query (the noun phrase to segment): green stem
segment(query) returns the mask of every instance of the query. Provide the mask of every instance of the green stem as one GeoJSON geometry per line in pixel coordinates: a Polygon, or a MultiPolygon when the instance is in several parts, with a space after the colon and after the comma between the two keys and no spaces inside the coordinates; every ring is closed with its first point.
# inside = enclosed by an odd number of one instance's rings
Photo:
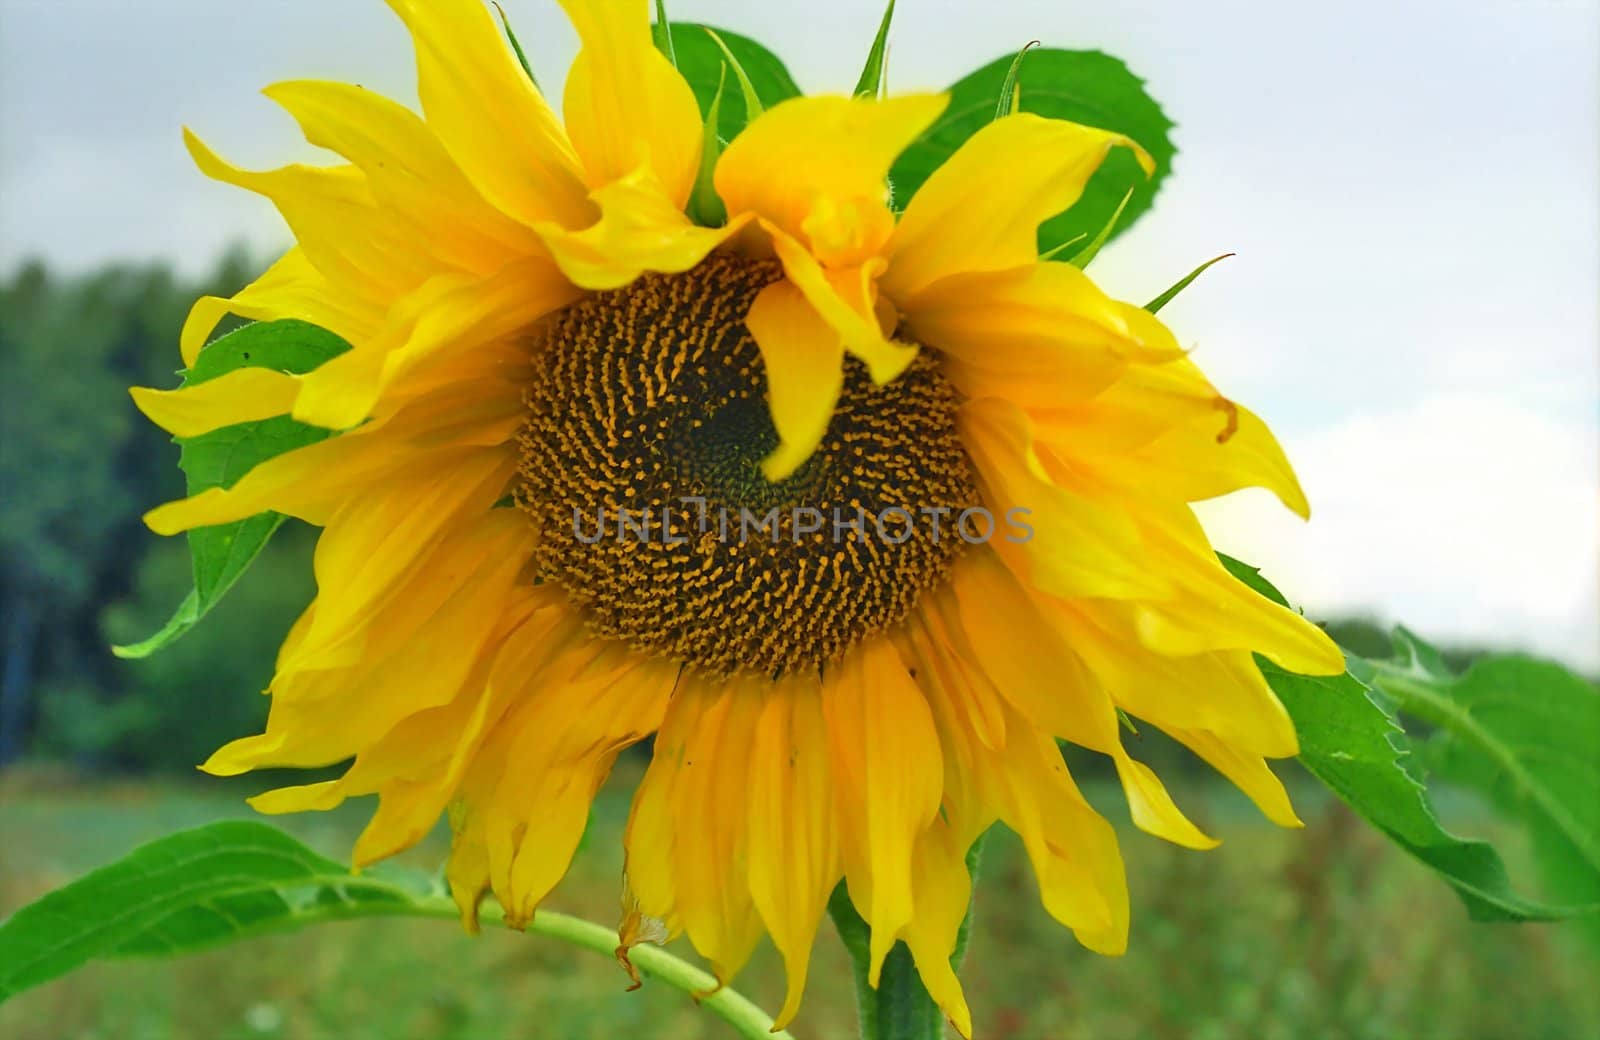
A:
{"type": "MultiPolygon", "coordinates": [[[[712,975],[682,960],[660,947],[647,944],[633,947],[628,957],[641,972],[689,995],[699,1004],[729,1023],[740,1036],[753,1040],[795,1040],[788,1031],[774,1032],[772,1018],[745,997],[728,987],[719,988],[712,975]]],[[[613,929],[581,918],[546,910],[539,910],[526,931],[563,942],[610,958],[614,957],[617,946],[617,932],[613,929]]],[[[416,902],[412,908],[425,916],[459,919],[459,912],[453,902],[444,898],[416,902]]],[[[494,907],[485,905],[483,918],[501,923],[494,907]]]]}
{"type": "MultiPolygon", "coordinates": [[[[861,1040],[943,1040],[945,1017],[924,987],[907,946],[898,941],[886,957],[876,990],[867,982],[870,959],[870,926],[859,916],[842,882],[831,895],[827,910],[852,960],[861,1040]]],[[[968,939],[973,912],[970,901],[951,958],[951,966],[959,972],[968,939]]],[[[968,871],[976,884],[983,842],[981,835],[969,850],[966,859],[968,871]]]]}

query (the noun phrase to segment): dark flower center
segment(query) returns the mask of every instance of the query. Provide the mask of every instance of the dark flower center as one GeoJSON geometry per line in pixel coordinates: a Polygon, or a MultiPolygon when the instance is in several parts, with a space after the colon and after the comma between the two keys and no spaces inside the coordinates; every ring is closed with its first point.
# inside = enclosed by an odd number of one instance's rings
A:
{"type": "Polygon", "coordinates": [[[559,313],[541,333],[538,377],[527,392],[528,420],[519,436],[521,481],[515,499],[539,530],[534,570],[541,579],[562,584],[597,633],[717,673],[749,670],[774,676],[831,661],[856,642],[905,618],[922,591],[937,583],[965,543],[955,530],[958,515],[979,503],[972,470],[955,430],[956,395],[926,350],[891,384],[875,387],[861,364],[847,359],[843,393],[819,450],[788,479],[768,482],[759,464],[779,443],[768,411],[764,366],[744,320],[759,290],[782,276],[777,264],[716,255],[682,275],[646,275],[622,290],[593,295],[559,313]]]}

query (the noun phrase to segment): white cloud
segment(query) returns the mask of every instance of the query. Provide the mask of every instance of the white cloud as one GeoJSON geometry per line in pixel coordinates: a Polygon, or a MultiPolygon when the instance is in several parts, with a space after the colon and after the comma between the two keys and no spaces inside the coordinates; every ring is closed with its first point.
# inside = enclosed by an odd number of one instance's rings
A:
{"type": "Polygon", "coordinates": [[[1600,428],[1593,422],[1560,423],[1504,397],[1450,393],[1392,410],[1363,413],[1285,444],[1313,500],[1313,520],[1304,526],[1256,491],[1201,505],[1201,512],[1220,549],[1259,564],[1315,616],[1363,611],[1400,621],[1433,638],[1537,649],[1585,669],[1600,669],[1600,495],[1594,480],[1600,468],[1600,428]]]}

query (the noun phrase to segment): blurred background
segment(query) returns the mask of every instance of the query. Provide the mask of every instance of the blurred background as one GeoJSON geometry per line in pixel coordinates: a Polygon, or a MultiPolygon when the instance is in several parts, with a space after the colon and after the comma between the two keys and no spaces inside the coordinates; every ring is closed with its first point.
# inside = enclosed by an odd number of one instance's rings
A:
{"type": "MultiPolygon", "coordinates": [[[[1126,60],[1177,123],[1178,161],[1152,212],[1096,260],[1094,274],[1114,295],[1147,300],[1208,256],[1236,251],[1162,313],[1218,385],[1270,421],[1296,463],[1316,513],[1307,526],[1251,491],[1202,507],[1219,547],[1255,564],[1356,650],[1381,654],[1386,624],[1399,619],[1464,661],[1487,649],[1523,649],[1600,673],[1600,3],[1588,0],[1311,4],[903,0],[891,41],[891,88],[937,88],[1026,42],[1105,50],[1126,60]]],[[[175,385],[177,328],[196,295],[233,293],[288,242],[269,203],[201,178],[180,145],[185,124],[245,167],[324,160],[258,89],[280,79],[350,80],[415,104],[409,41],[380,0],[274,0],[270,3],[0,0],[0,884],[1,913],[171,827],[245,812],[239,798],[274,782],[194,780],[193,764],[265,718],[264,685],[278,641],[310,594],[310,532],[289,526],[200,629],[149,662],[117,661],[106,647],[152,633],[189,588],[187,550],[142,529],[140,513],[183,492],[174,446],[133,411],[125,387],[175,385]]],[[[1448,890],[1285,768],[1310,829],[1277,833],[1195,769],[1184,806],[1226,844],[1203,856],[1127,832],[1136,918],[1130,956],[1101,961],[1047,923],[1010,843],[994,842],[968,972],[983,1037],[1600,1037],[1592,947],[1571,928],[1470,926],[1448,890]]],[[[450,928],[374,923],[270,940],[172,964],[99,965],[0,1007],[5,1036],[584,1036],[595,1004],[594,1034],[717,1035],[715,1025],[660,988],[622,997],[614,970],[513,935],[461,940],[450,928]]],[[[783,5],[724,0],[672,0],[672,17],[724,25],[772,46],[808,92],[852,85],[881,11],[855,0],[783,5]]],[[[562,906],[603,920],[615,914],[618,833],[639,763],[628,761],[606,792],[562,906]]],[[[504,2],[545,88],[554,94],[576,41],[550,0],[504,2]]],[[[798,1036],[837,1036],[852,1005],[840,953],[826,941],[798,1036]]],[[[1444,792],[1446,823],[1505,842],[1514,871],[1526,852],[1481,806],[1444,792]]],[[[341,852],[360,823],[360,811],[293,823],[323,851],[341,852]]],[[[764,957],[745,989],[777,1006],[773,957],[764,957]]],[[[1167,772],[1191,768],[1176,751],[1144,749],[1167,772]]],[[[413,856],[437,864],[437,840],[413,856]]]]}

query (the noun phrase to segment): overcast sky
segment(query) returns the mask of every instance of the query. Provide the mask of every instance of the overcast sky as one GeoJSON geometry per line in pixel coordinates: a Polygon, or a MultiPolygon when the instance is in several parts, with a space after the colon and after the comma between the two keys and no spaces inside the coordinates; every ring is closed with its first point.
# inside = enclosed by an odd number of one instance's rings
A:
{"type": "MultiPolygon", "coordinates": [[[[1179,124],[1177,168],[1150,215],[1096,261],[1094,272],[1114,294],[1143,301],[1207,256],[1237,251],[1163,313],[1222,389],[1264,415],[1277,428],[1313,499],[1314,521],[1305,526],[1252,492],[1204,507],[1219,546],[1260,565],[1314,615],[1365,609],[1443,641],[1472,639],[1537,649],[1595,669],[1600,654],[1600,0],[1457,0],[1451,3],[1055,2],[1016,0],[901,0],[891,50],[892,87],[934,88],[1027,41],[1111,51],[1127,60],[1179,124]]],[[[268,204],[203,179],[187,162],[178,129],[188,123],[234,161],[262,167],[317,156],[258,88],[277,80],[306,77],[351,80],[415,103],[409,43],[382,0],[140,0],[0,0],[0,272],[36,254],[75,270],[113,259],[166,258],[197,272],[234,240],[268,253],[286,240],[268,204]]],[[[852,86],[879,12],[860,0],[670,0],[672,16],[727,25],[770,43],[810,92],[852,86]]],[[[576,44],[551,0],[504,0],[543,82],[554,90],[576,44]]]]}

